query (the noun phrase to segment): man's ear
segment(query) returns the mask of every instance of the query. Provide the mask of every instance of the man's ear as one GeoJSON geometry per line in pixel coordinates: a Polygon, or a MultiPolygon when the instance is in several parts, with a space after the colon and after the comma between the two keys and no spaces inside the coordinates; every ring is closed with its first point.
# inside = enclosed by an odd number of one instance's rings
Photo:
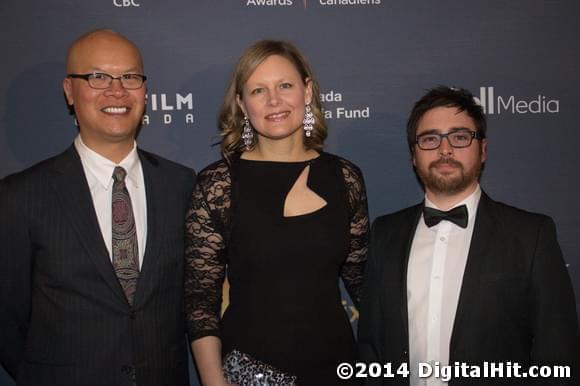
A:
{"type": "Polygon", "coordinates": [[[486,140],[485,138],[480,140],[481,142],[481,159],[482,163],[485,163],[487,154],[487,138],[486,140]]]}
{"type": "Polygon", "coordinates": [[[64,78],[63,83],[63,88],[67,102],[69,106],[73,106],[74,104],[74,100],[72,90],[72,80],[69,78],[64,78]]]}

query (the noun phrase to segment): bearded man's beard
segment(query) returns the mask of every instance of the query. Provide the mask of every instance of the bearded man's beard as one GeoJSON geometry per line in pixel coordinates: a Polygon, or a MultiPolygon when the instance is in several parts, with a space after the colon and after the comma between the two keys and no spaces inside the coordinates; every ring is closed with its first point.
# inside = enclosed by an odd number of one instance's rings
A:
{"type": "Polygon", "coordinates": [[[466,171],[462,163],[450,157],[443,157],[438,160],[431,162],[426,170],[416,168],[417,172],[421,181],[423,182],[424,186],[435,193],[448,195],[452,195],[461,192],[471,185],[473,182],[478,180],[482,169],[482,163],[478,163],[466,171]],[[436,171],[437,166],[448,164],[456,167],[456,172],[448,173],[441,173],[436,171]]]}

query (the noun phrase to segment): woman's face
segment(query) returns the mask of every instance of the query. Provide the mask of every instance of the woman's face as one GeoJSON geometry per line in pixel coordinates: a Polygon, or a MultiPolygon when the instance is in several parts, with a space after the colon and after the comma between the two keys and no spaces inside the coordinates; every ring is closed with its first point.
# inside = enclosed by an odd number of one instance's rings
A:
{"type": "Polygon", "coordinates": [[[265,59],[253,72],[243,87],[242,95],[238,95],[237,100],[239,106],[248,117],[259,136],[274,140],[281,140],[298,136],[302,137],[302,129],[305,109],[305,105],[311,102],[312,94],[311,81],[303,82],[298,71],[290,61],[280,55],[272,55],[265,59]]]}

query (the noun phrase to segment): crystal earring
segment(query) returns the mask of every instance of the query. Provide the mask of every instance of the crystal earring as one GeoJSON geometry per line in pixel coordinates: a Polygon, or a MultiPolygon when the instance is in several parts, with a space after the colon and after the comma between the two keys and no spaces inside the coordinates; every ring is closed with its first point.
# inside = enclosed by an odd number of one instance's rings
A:
{"type": "Polygon", "coordinates": [[[247,116],[244,116],[244,121],[242,137],[246,150],[250,150],[254,142],[254,134],[247,116]]]}
{"type": "Polygon", "coordinates": [[[312,110],[310,104],[306,104],[305,109],[305,113],[303,123],[303,127],[305,132],[305,136],[307,137],[311,137],[314,128],[313,126],[315,122],[314,113],[313,115],[312,110]]]}

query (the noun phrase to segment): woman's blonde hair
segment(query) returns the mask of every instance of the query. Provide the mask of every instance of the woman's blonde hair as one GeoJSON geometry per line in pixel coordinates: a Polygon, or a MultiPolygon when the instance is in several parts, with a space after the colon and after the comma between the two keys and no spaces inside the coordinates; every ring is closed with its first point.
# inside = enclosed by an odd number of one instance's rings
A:
{"type": "Polygon", "coordinates": [[[327,128],[322,110],[319,85],[315,79],[306,59],[302,54],[293,44],[286,41],[262,40],[249,47],[241,56],[236,65],[228,85],[218,119],[221,138],[220,146],[222,155],[226,160],[230,160],[231,156],[236,153],[240,153],[246,148],[241,136],[244,124],[244,114],[237,102],[237,96],[242,97],[243,87],[253,72],[264,60],[273,55],[279,55],[292,63],[298,72],[305,85],[310,81],[312,89],[312,99],[310,105],[315,118],[312,132],[310,137],[304,136],[304,144],[307,149],[321,150],[327,134],[327,128]]]}

